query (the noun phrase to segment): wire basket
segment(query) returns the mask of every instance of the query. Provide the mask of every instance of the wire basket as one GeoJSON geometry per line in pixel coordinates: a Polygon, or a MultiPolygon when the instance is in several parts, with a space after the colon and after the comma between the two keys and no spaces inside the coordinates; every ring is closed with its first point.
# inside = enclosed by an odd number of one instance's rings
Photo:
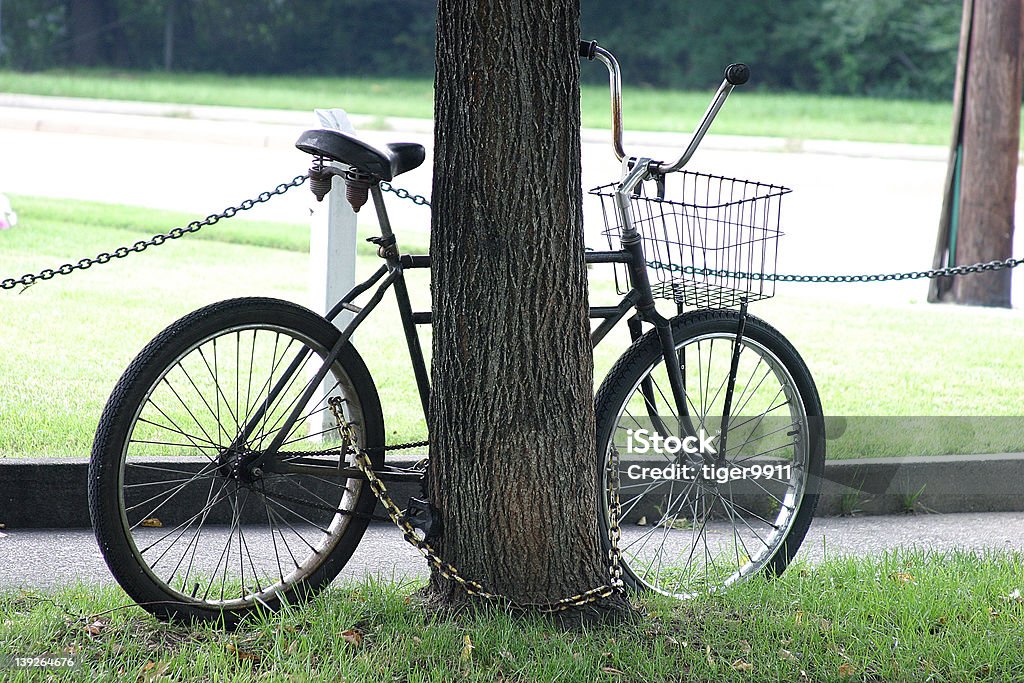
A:
{"type": "MultiPolygon", "coordinates": [[[[772,277],[776,273],[781,199],[792,190],[785,187],[694,172],[684,171],[666,176],[666,195],[673,200],[638,195],[633,197],[630,208],[633,225],[641,236],[653,295],[697,308],[728,308],[773,296],[775,287],[772,277]]],[[[590,194],[600,196],[609,248],[619,249],[622,230],[615,207],[614,193],[617,183],[592,188],[590,194]]],[[[617,290],[623,295],[629,288],[628,269],[619,263],[615,275],[617,290]]]]}

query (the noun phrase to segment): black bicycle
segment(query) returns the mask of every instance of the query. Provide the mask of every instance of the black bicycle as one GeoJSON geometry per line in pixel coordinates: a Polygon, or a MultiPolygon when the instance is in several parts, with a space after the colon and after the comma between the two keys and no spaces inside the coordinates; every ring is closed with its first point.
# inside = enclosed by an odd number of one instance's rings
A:
{"type": "MultiPolygon", "coordinates": [[[[350,558],[365,530],[377,500],[338,423],[347,422],[379,479],[424,481],[426,463],[406,468],[390,466],[381,406],[373,378],[349,338],[393,289],[424,413],[431,388],[416,326],[430,323],[431,313],[412,310],[404,272],[430,267],[430,256],[401,253],[389,222],[380,184],[422,164],[424,148],[400,142],[380,149],[338,131],[312,130],[301,135],[296,147],[315,156],[310,186],[321,199],[339,174],[356,206],[372,198],[381,229],[375,240],[384,265],[350,291],[323,317],[286,300],[240,298],[208,305],[171,324],[144,348],[119,379],[99,422],[89,468],[89,501],[96,535],[109,568],[128,595],[158,617],[236,621],[253,609],[304,600],[330,583],[350,558]],[[352,317],[341,330],[332,323],[345,311],[352,317]]],[[[619,549],[626,584],[682,598],[724,587],[759,573],[779,574],[793,557],[812,519],[824,460],[821,404],[811,374],[795,349],[777,330],[747,312],[749,302],[773,296],[781,198],[790,190],[767,184],[682,171],[733,88],[749,78],[745,65],[732,65],[682,156],[672,164],[626,155],[622,147],[620,76],[614,56],[593,42],[582,42],[581,57],[603,61],[610,73],[613,145],[625,171],[621,181],[591,191],[603,204],[609,249],[586,253],[587,263],[614,263],[621,299],[616,305],[591,307],[594,345],[625,318],[632,340],[596,392],[598,478],[604,504],[595,529],[609,550],[612,500],[621,504],[619,549]],[[658,313],[656,298],[676,302],[672,318],[658,313]]]]}

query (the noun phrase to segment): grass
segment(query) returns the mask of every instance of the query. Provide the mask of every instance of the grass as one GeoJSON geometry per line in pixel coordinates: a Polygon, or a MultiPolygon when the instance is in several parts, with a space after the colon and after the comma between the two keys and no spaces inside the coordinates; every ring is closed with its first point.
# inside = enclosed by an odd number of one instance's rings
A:
{"type": "MultiPolygon", "coordinates": [[[[353,113],[387,117],[433,118],[433,83],[429,80],[295,76],[239,76],[79,70],[32,73],[0,71],[0,92],[158,102],[307,110],[338,105],[353,113]]],[[[952,103],[758,92],[755,88],[738,91],[737,101],[724,109],[715,124],[714,133],[804,139],[826,139],[947,145],[950,139],[952,103]]],[[[706,107],[712,91],[688,92],[629,87],[633,75],[625,71],[624,118],[626,130],[690,132],[706,107]]],[[[583,126],[608,128],[608,92],[605,86],[587,85],[582,88],[583,126]]]]}
{"type": "MultiPolygon", "coordinates": [[[[0,383],[0,457],[87,455],[101,410],[119,375],[145,343],[172,321],[202,305],[233,296],[268,295],[306,303],[307,226],[239,221],[225,222],[146,253],[38,284],[23,292],[0,292],[0,340],[4,349],[0,383]]],[[[775,299],[758,304],[756,312],[780,329],[798,347],[816,379],[827,416],[889,416],[889,420],[833,420],[829,457],[1023,451],[1018,416],[1024,415],[1024,392],[1019,391],[1024,362],[1019,341],[1024,338],[1024,319],[1020,312],[900,303],[863,305],[809,297],[794,284],[775,299]],[[1005,416],[1001,418],[907,421],[900,416],[952,416],[1005,416]]],[[[14,197],[21,221],[16,229],[0,232],[0,276],[9,277],[79,259],[188,222],[193,216],[123,206],[14,197]]],[[[355,342],[371,369],[385,408],[385,423],[391,443],[422,439],[425,431],[411,374],[393,305],[385,304],[356,335],[355,342]]],[[[595,351],[596,377],[601,378],[629,341],[623,325],[595,351]]],[[[613,293],[603,270],[593,269],[591,294],[595,303],[612,303],[613,293]]],[[[420,272],[410,287],[420,311],[429,306],[429,286],[420,272]]],[[[367,274],[380,263],[361,242],[358,272],[367,274]]]]}
{"type": "MultiPolygon", "coordinates": [[[[752,581],[684,604],[645,595],[641,602],[642,617],[632,624],[563,632],[543,618],[510,616],[498,609],[484,608],[453,615],[429,614],[409,604],[408,595],[418,586],[371,580],[330,589],[307,606],[253,619],[231,633],[208,627],[189,628],[158,623],[114,588],[76,586],[49,593],[7,591],[0,595],[0,639],[7,654],[72,653],[83,662],[69,680],[384,681],[680,681],[1016,681],[1024,667],[1024,557],[1018,554],[931,553],[912,551],[870,558],[833,560],[817,566],[796,565],[775,581],[752,581]]],[[[17,672],[5,680],[29,680],[17,672]]]]}

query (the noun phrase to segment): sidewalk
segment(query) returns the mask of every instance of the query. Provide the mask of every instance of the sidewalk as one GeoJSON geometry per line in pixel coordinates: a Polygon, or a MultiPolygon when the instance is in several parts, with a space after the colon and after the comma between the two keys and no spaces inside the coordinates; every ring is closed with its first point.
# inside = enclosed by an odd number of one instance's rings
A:
{"type": "MultiPolygon", "coordinates": [[[[914,515],[871,517],[819,518],[814,520],[795,559],[813,563],[842,556],[860,556],[888,551],[914,548],[938,551],[961,549],[977,552],[1024,551],[1024,515],[1009,513],[984,514],[914,515]]],[[[0,532],[0,586],[10,589],[21,587],[51,587],[78,580],[90,583],[113,583],[91,530],[20,530],[0,532]]],[[[359,580],[366,576],[379,576],[385,578],[428,577],[427,566],[419,552],[403,540],[400,530],[391,525],[373,524],[368,528],[355,553],[340,575],[342,580],[359,580]]]]}

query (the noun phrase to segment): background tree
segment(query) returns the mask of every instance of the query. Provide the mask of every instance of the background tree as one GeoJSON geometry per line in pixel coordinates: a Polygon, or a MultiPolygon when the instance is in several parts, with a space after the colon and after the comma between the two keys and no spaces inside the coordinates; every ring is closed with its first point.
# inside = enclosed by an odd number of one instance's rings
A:
{"type": "MultiPolygon", "coordinates": [[[[442,0],[438,3],[432,237],[433,335],[430,486],[442,519],[443,535],[438,548],[446,559],[491,590],[522,602],[546,602],[608,583],[596,531],[597,498],[595,468],[592,359],[587,312],[587,283],[582,232],[579,121],[578,2],[571,0],[538,0],[526,3],[509,0],[442,0]]],[[[444,603],[461,603],[466,597],[455,585],[435,574],[431,581],[432,596],[444,603]]]]}
{"type": "Polygon", "coordinates": [[[82,66],[94,66],[114,63],[119,44],[121,21],[116,3],[112,0],[69,0],[70,56],[72,63],[82,66]]]}

